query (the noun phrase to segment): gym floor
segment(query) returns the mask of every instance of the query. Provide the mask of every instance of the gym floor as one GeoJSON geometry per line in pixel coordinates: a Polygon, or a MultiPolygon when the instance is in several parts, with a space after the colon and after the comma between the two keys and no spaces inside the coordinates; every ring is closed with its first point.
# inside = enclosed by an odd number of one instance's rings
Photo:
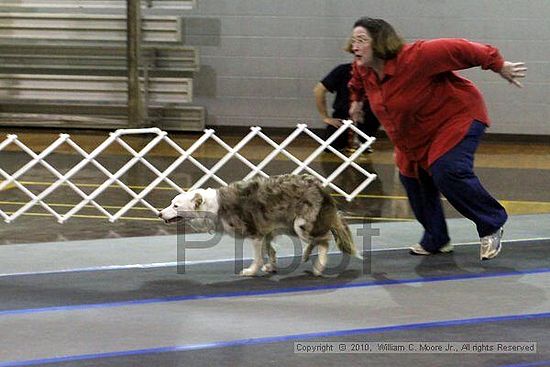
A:
{"type": "MultiPolygon", "coordinates": [[[[135,207],[112,224],[90,204],[62,225],[38,204],[12,222],[0,224],[0,366],[44,365],[49,366],[205,366],[310,365],[395,366],[550,366],[550,184],[550,144],[514,141],[499,141],[489,135],[476,154],[476,172],[485,186],[509,211],[501,256],[481,263],[475,227],[444,203],[455,252],[422,258],[408,254],[407,247],[417,242],[422,230],[414,220],[393,166],[391,145],[384,139],[374,142],[374,153],[361,156],[356,163],[378,177],[350,203],[337,194],[335,198],[350,223],[356,241],[368,255],[362,260],[345,258],[332,250],[326,276],[318,278],[311,275],[311,263],[301,264],[293,238],[282,236],[277,243],[281,271],[276,274],[244,279],[236,274],[250,261],[251,247],[223,235],[213,240],[210,234],[183,232],[182,227],[166,225],[144,206],[135,207]],[[370,353],[298,353],[300,345],[338,345],[346,342],[349,349],[356,343],[371,348],[370,353]],[[391,349],[396,345],[420,345],[427,342],[443,345],[469,345],[472,350],[441,353],[413,350],[408,352],[391,349]],[[536,351],[510,352],[483,350],[502,342],[535,345],[536,351]]],[[[20,141],[37,153],[43,151],[60,133],[48,130],[3,129],[0,136],[16,133],[20,141]]],[[[36,196],[55,181],[55,175],[36,165],[17,180],[36,196]]],[[[11,176],[32,158],[13,143],[0,152],[0,168],[11,176]]],[[[65,213],[82,199],[66,184],[48,196],[46,202],[59,213],[65,213]]],[[[89,163],[71,181],[89,195],[108,178],[89,163]]],[[[0,210],[11,215],[31,199],[14,184],[0,192],[0,210]]],[[[66,172],[83,158],[65,144],[44,159],[61,172],[66,172]]],[[[138,193],[157,176],[141,163],[125,174],[121,180],[138,193]]],[[[113,214],[132,198],[115,185],[99,195],[97,201],[113,214]]],[[[70,137],[88,153],[108,137],[108,132],[74,131],[70,137]]],[[[192,156],[210,168],[227,152],[220,146],[209,141],[192,156]]],[[[178,158],[174,150],[161,143],[146,159],[161,171],[178,158]]],[[[130,159],[116,144],[97,160],[113,173],[130,159]]],[[[204,173],[186,162],[169,177],[183,187],[189,187],[204,173]]],[[[176,190],[163,183],[145,198],[158,209],[168,205],[176,190]]],[[[218,173],[227,182],[242,178],[250,169],[233,158],[218,173]]],[[[265,142],[254,140],[240,152],[256,164],[272,150],[265,142]]],[[[310,167],[327,177],[341,162],[334,154],[324,153],[310,167]]],[[[335,183],[349,193],[365,178],[350,168],[338,177],[335,183]]],[[[281,154],[264,170],[270,175],[291,172],[297,165],[281,154]]],[[[302,160],[317,147],[309,139],[299,139],[288,150],[302,160]]],[[[202,134],[169,134],[181,147],[188,148],[202,134]]],[[[136,150],[148,144],[150,138],[132,137],[126,141],[136,150]]],[[[221,136],[232,147],[243,136],[221,136]]],[[[212,179],[204,186],[220,186],[212,179]]]]}

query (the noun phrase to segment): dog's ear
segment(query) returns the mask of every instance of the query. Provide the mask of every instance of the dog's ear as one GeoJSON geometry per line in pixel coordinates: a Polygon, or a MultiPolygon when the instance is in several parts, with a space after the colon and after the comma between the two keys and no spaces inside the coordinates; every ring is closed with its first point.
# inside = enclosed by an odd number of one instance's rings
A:
{"type": "Polygon", "coordinates": [[[198,193],[196,193],[192,200],[193,200],[194,208],[196,210],[202,205],[203,201],[204,201],[202,196],[198,193]]]}

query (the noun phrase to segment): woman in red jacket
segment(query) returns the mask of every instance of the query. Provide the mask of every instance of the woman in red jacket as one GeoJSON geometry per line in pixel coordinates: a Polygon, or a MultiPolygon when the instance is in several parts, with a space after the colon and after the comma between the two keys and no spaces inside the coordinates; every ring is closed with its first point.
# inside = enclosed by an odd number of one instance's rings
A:
{"type": "Polygon", "coordinates": [[[455,71],[478,66],[495,71],[511,83],[521,87],[517,79],[525,76],[525,64],[505,61],[496,48],[462,39],[438,39],[406,43],[385,20],[363,17],[354,24],[352,40],[352,50],[355,56],[353,67],[353,76],[349,83],[351,103],[350,112],[351,117],[360,111],[363,98],[368,98],[372,108],[395,147],[395,159],[414,214],[425,230],[419,244],[410,247],[411,254],[422,255],[452,251],[440,198],[441,192],[462,215],[475,222],[481,242],[480,259],[491,259],[500,253],[503,226],[507,219],[506,211],[483,187],[473,171],[474,154],[485,129],[490,123],[482,95],[472,82],[458,75],[455,71]]]}

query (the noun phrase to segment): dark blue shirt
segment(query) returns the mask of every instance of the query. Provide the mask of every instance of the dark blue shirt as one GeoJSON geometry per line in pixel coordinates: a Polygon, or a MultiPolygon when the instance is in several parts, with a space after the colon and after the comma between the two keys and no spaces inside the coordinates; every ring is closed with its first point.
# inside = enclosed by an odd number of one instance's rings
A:
{"type": "MultiPolygon", "coordinates": [[[[332,107],[333,109],[332,117],[340,119],[349,119],[350,97],[348,83],[351,79],[352,73],[352,63],[345,63],[337,66],[322,79],[321,82],[329,92],[335,94],[334,102],[332,107]]],[[[370,125],[374,125],[374,132],[378,128],[379,124],[378,120],[374,115],[367,100],[365,100],[363,105],[364,119],[365,124],[370,125]]]]}
{"type": "Polygon", "coordinates": [[[349,94],[348,83],[351,78],[351,63],[337,65],[330,73],[323,78],[321,82],[329,92],[335,94],[332,117],[341,119],[345,119],[349,118],[350,99],[349,94]]]}

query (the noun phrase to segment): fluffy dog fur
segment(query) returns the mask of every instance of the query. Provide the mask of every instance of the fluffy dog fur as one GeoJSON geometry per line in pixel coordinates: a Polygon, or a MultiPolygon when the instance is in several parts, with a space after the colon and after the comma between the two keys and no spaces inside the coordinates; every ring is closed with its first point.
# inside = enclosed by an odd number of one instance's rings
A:
{"type": "Polygon", "coordinates": [[[187,216],[191,213],[198,218],[204,217],[208,214],[215,216],[225,230],[235,237],[251,238],[254,246],[254,259],[251,265],[242,271],[240,275],[251,276],[256,275],[260,269],[266,272],[276,272],[276,254],[271,244],[272,237],[276,230],[284,229],[292,231],[307,244],[302,260],[307,261],[314,247],[318,246],[318,258],[313,267],[314,275],[321,275],[327,263],[328,241],[332,232],[337,246],[344,254],[357,255],[349,227],[338,212],[334,200],[317,179],[309,175],[283,175],[267,178],[257,178],[247,181],[239,181],[217,189],[196,189],[177,195],[172,201],[171,205],[159,212],[159,217],[169,223],[182,219],[181,212],[187,216]],[[264,262],[267,253],[268,263],[264,262]]]}

